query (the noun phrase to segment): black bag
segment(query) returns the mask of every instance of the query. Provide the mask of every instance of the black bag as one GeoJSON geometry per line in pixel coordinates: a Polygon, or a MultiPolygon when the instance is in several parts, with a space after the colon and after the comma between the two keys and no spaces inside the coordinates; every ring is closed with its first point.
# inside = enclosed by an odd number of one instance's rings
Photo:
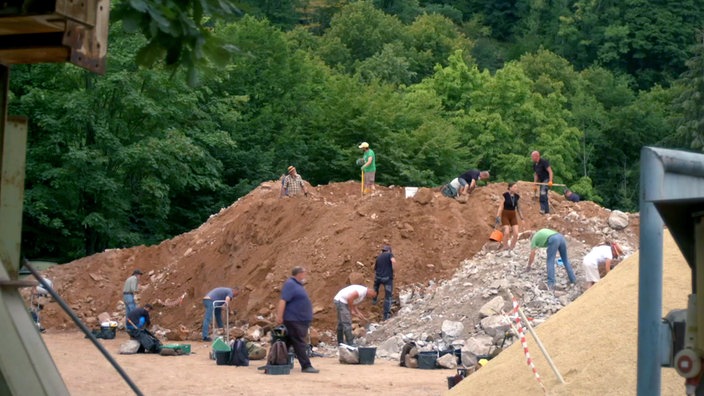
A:
{"type": "Polygon", "coordinates": [[[138,330],[130,330],[129,333],[133,338],[140,342],[140,347],[137,353],[159,353],[161,349],[161,343],[152,333],[145,329],[138,330]]]}
{"type": "Polygon", "coordinates": [[[405,361],[406,359],[406,355],[416,346],[414,342],[407,342],[403,347],[401,352],[400,359],[400,366],[405,367],[406,365],[405,361]]]}
{"type": "Polygon", "coordinates": [[[246,341],[242,338],[238,338],[233,342],[230,355],[229,365],[240,366],[249,366],[249,353],[246,345],[246,341]]]}
{"type": "Polygon", "coordinates": [[[267,359],[267,365],[285,365],[289,364],[288,349],[285,342],[281,340],[277,340],[273,342],[273,343],[269,351],[267,359]]]}

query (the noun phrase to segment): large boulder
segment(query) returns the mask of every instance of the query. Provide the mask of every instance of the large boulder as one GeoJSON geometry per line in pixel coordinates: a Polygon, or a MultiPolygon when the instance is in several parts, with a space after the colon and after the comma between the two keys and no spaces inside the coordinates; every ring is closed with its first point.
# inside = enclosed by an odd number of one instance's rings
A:
{"type": "Polygon", "coordinates": [[[343,364],[359,364],[359,356],[357,348],[349,348],[341,345],[338,349],[339,358],[339,362],[343,364]]]}
{"type": "Polygon", "coordinates": [[[121,354],[134,354],[138,351],[140,346],[140,342],[136,340],[130,339],[120,345],[119,352],[121,354]]]}
{"type": "Polygon", "coordinates": [[[444,368],[451,369],[455,369],[457,366],[457,360],[454,354],[445,354],[437,359],[437,365],[444,368]]]}
{"type": "Polygon", "coordinates": [[[497,315],[501,313],[503,309],[505,304],[505,299],[501,296],[496,296],[491,300],[483,305],[480,309],[479,313],[481,318],[497,315]]]}
{"type": "Polygon", "coordinates": [[[444,320],[442,324],[441,330],[442,330],[443,337],[457,338],[457,337],[461,336],[464,330],[464,326],[461,322],[446,320],[444,320]]]}
{"type": "Polygon", "coordinates": [[[629,223],[628,215],[625,213],[618,210],[613,210],[609,216],[608,221],[609,226],[614,229],[619,230],[623,229],[627,227],[629,223]]]}
{"type": "Polygon", "coordinates": [[[493,337],[499,334],[504,334],[510,327],[509,323],[506,320],[502,315],[494,315],[482,319],[480,323],[485,332],[489,335],[493,337]]]}
{"type": "Polygon", "coordinates": [[[468,351],[476,355],[485,355],[489,353],[493,345],[494,338],[486,335],[479,335],[466,340],[464,347],[461,349],[464,351],[468,351]]]}
{"type": "Polygon", "coordinates": [[[434,198],[434,194],[432,190],[428,188],[420,188],[417,192],[413,197],[414,200],[422,205],[425,205],[431,202],[432,202],[433,198],[434,198]]]}

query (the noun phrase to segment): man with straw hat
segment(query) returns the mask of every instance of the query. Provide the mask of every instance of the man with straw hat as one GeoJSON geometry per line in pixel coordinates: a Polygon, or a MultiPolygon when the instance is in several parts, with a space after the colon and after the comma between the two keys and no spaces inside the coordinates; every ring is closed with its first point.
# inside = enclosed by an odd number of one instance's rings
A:
{"type": "Polygon", "coordinates": [[[287,174],[284,178],[282,184],[282,196],[294,197],[302,193],[306,196],[308,196],[308,193],[302,178],[297,172],[295,166],[289,166],[287,170],[287,174]]]}

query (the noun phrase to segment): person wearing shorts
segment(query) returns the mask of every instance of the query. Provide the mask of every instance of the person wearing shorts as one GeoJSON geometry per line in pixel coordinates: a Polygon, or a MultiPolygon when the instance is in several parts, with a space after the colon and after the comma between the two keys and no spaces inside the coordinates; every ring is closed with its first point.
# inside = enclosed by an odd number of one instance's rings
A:
{"type": "Polygon", "coordinates": [[[376,168],[375,155],[374,151],[370,148],[369,143],[363,141],[358,147],[363,150],[364,154],[363,159],[363,164],[361,168],[364,178],[364,194],[373,193],[375,190],[375,176],[376,168]]]}
{"type": "Polygon", "coordinates": [[[523,216],[519,204],[520,197],[516,183],[508,183],[508,191],[503,194],[503,200],[500,204],[498,210],[496,220],[497,226],[500,222],[503,228],[503,239],[499,249],[503,249],[512,250],[515,246],[518,238],[519,230],[519,225],[518,216],[523,221],[523,216]],[[510,233],[510,243],[506,243],[503,241],[508,241],[509,231],[510,233]]]}

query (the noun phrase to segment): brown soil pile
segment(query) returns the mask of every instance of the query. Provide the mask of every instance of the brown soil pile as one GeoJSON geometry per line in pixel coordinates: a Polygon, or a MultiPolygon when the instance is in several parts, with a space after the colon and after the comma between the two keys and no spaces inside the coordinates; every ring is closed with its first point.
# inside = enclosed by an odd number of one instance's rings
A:
{"type": "MultiPolygon", "coordinates": [[[[245,290],[234,302],[237,324],[264,322],[272,319],[282,283],[296,264],[310,269],[307,290],[313,301],[315,314],[314,329],[329,330],[335,327],[335,312],[331,302],[334,294],[352,280],[370,285],[373,280],[373,262],[383,243],[391,244],[400,267],[394,280],[397,290],[410,285],[425,285],[430,279],[448,279],[462,260],[473,257],[487,242],[502,193],[506,190],[506,183],[496,183],[477,189],[465,204],[422,188],[414,198],[406,199],[402,187],[379,188],[379,196],[360,197],[360,183],[349,182],[314,187],[309,198],[279,199],[278,182],[266,182],[229,207],[222,210],[197,229],[156,245],[110,250],[50,269],[46,273],[62,296],[87,323],[95,324],[98,313],[109,312],[117,319],[124,313],[120,304],[123,282],[136,267],[144,272],[141,283],[140,305],[175,298],[187,292],[183,305],[172,307],[157,305],[153,321],[164,328],[175,329],[181,325],[196,333],[200,327],[203,311],[200,298],[213,287],[239,285],[245,290]]],[[[569,203],[559,194],[551,194],[552,214],[546,217],[538,213],[538,203],[530,198],[532,191],[524,184],[521,191],[523,211],[527,218],[521,230],[549,227],[590,244],[602,241],[603,234],[564,220],[569,211],[576,211],[588,218],[599,217],[605,226],[609,211],[591,202],[569,203]]],[[[56,304],[49,304],[41,314],[44,327],[59,329],[73,326],[56,304]]],[[[629,230],[637,236],[638,218],[632,215],[629,230]]],[[[379,305],[371,308],[373,319],[380,319],[379,305]]]]}
{"type": "MultiPolygon", "coordinates": [[[[637,361],[638,254],[634,254],[615,268],[613,272],[577,299],[536,328],[537,333],[567,384],[559,383],[532,337],[527,335],[528,346],[535,365],[550,395],[620,395],[636,393],[637,361]]],[[[470,394],[472,390],[481,390],[481,395],[539,395],[543,393],[524,357],[520,341],[504,351],[483,368],[468,377],[451,390],[448,395],[470,394]]],[[[686,308],[688,295],[691,291],[691,271],[670,235],[666,233],[664,244],[663,305],[663,316],[673,309],[686,308]]],[[[662,370],[662,380],[661,393],[667,395],[684,394],[684,379],[668,368],[662,370]]]]}

